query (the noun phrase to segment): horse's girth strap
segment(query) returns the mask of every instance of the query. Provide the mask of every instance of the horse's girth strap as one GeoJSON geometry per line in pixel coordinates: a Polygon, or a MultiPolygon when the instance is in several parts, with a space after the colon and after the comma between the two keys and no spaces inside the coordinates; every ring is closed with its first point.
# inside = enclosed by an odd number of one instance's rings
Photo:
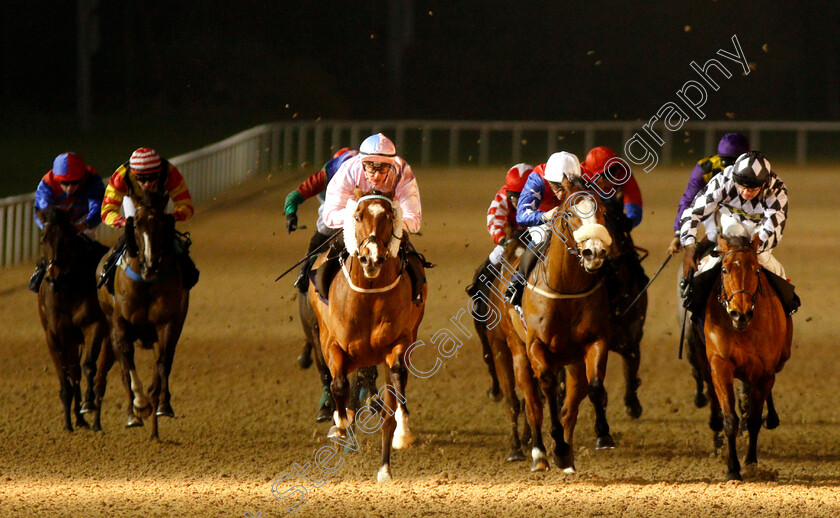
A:
{"type": "Polygon", "coordinates": [[[527,283],[527,287],[533,291],[545,297],[553,299],[574,299],[586,297],[594,293],[603,285],[604,281],[602,278],[593,288],[585,292],[571,294],[551,293],[544,290],[529,282],[527,283]]]}
{"type": "Polygon", "coordinates": [[[389,291],[397,286],[402,277],[401,274],[397,276],[395,280],[389,286],[378,288],[361,288],[353,284],[352,280],[350,278],[349,273],[346,267],[346,263],[342,260],[341,264],[342,270],[349,286],[355,292],[368,294],[373,293],[381,293],[389,291]]]}

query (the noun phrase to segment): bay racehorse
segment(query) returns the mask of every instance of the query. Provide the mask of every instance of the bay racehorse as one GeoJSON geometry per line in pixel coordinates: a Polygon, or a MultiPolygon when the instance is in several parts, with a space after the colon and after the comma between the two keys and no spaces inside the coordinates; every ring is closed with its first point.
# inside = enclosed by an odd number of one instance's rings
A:
{"type": "Polygon", "coordinates": [[[176,348],[187,314],[190,292],[184,288],[175,249],[175,216],[164,213],[169,198],[165,193],[130,194],[137,211],[133,217],[127,218],[125,226],[126,250],[121,258],[115,274],[113,296],[104,285],[99,290],[99,301],[111,325],[111,338],[115,354],[121,365],[123,382],[129,397],[127,408],[127,427],[142,426],[144,417],[152,416],[152,439],[159,439],[157,416],[174,417],[170,402],[169,378],[176,348]],[[152,381],[147,392],[135,367],[135,341],[140,341],[143,348],[154,349],[155,365],[152,381]]]}
{"type": "MultiPolygon", "coordinates": [[[[327,437],[340,440],[347,438],[347,430],[353,421],[353,413],[347,411],[349,391],[348,374],[359,368],[386,363],[388,384],[379,392],[384,394],[379,417],[381,428],[381,461],[377,477],[380,482],[391,481],[390,455],[392,446],[397,449],[408,448],[414,441],[408,426],[408,413],[405,403],[405,390],[407,379],[406,355],[416,336],[424,311],[427,289],[424,285],[422,295],[423,303],[418,306],[412,303],[412,284],[400,255],[401,242],[407,238],[398,204],[393,201],[393,193],[368,192],[364,194],[357,190],[354,199],[349,201],[343,236],[349,257],[341,265],[341,270],[330,285],[327,305],[318,295],[313,282],[307,294],[318,319],[322,352],[332,377],[331,390],[335,402],[334,423],[327,437]]],[[[364,421],[370,426],[373,416],[367,415],[364,421]]],[[[325,261],[325,253],[314,266],[319,266],[325,261]]]]}
{"type": "Polygon", "coordinates": [[[741,379],[745,384],[748,411],[746,417],[749,442],[745,465],[757,464],[757,439],[762,423],[762,414],[765,401],[768,406],[767,427],[772,428],[778,425],[778,417],[773,406],[772,391],[776,376],[790,356],[793,329],[791,317],[786,314],[777,293],[771,287],[757,259],[757,250],[760,242],[757,236],[751,243],[747,237],[719,238],[722,268],[720,278],[708,298],[705,312],[704,331],[707,357],[714,389],[712,400],[712,412],[722,412],[723,428],[728,444],[727,480],[742,480],[736,446],[736,438],[739,426],[733,378],[741,379]]]}
{"type": "Polygon", "coordinates": [[[41,243],[43,258],[46,264],[46,275],[39,288],[38,305],[41,323],[46,335],[46,341],[60,384],[60,396],[64,409],[65,430],[73,431],[71,420],[71,402],[76,420],[76,427],[89,427],[82,414],[91,412],[95,413],[93,429],[99,431],[101,399],[96,398],[94,387],[96,382],[104,383],[104,378],[97,377],[97,360],[104,362],[110,348],[108,323],[97,301],[95,271],[97,262],[105,250],[104,246],[78,234],[66,211],[52,206],[36,212],[43,225],[41,243]],[[88,383],[85,398],[82,403],[80,383],[82,371],[88,383]]]}
{"type": "Polygon", "coordinates": [[[591,193],[584,191],[564,180],[564,186],[568,195],[562,204],[558,216],[552,221],[548,251],[531,273],[523,299],[523,311],[526,330],[524,342],[515,330],[522,327],[513,308],[508,304],[509,325],[503,315],[502,323],[512,355],[517,386],[524,393],[526,415],[533,435],[532,470],[547,470],[548,466],[542,434],[543,406],[539,394],[540,388],[548,403],[552,437],[555,443],[553,454],[555,464],[569,473],[575,470],[572,443],[580,402],[588,395],[595,409],[596,448],[610,448],[614,446],[606,418],[606,393],[604,385],[611,326],[608,300],[603,281],[595,274],[611,251],[612,239],[605,225],[605,210],[591,193]],[[566,395],[560,412],[557,401],[558,372],[566,366],[566,395]]]}

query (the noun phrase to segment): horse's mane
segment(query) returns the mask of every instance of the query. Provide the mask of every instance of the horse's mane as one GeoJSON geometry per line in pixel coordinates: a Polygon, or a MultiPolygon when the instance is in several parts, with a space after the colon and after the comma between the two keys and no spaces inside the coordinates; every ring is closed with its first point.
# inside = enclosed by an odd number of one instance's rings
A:
{"type": "Polygon", "coordinates": [[[70,221],[68,212],[53,205],[51,205],[40,211],[40,219],[44,225],[68,225],[70,221]]]}
{"type": "Polygon", "coordinates": [[[140,193],[135,193],[132,198],[136,206],[148,208],[156,208],[160,209],[164,208],[169,200],[169,196],[168,194],[155,191],[148,191],[140,193]]]}

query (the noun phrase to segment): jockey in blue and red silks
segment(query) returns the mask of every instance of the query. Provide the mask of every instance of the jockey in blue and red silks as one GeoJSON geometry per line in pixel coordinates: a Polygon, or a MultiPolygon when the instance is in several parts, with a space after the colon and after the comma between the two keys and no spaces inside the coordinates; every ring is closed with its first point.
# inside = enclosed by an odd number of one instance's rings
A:
{"type": "MultiPolygon", "coordinates": [[[[359,149],[359,154],[343,162],[333,178],[327,186],[322,216],[327,227],[334,229],[341,229],[351,214],[347,206],[348,201],[355,198],[355,189],[367,192],[374,190],[382,192],[394,192],[393,202],[400,208],[397,212],[405,230],[411,233],[418,233],[422,222],[422,214],[419,190],[415,177],[408,163],[397,155],[393,142],[381,133],[367,137],[362,143],[359,149]]],[[[421,267],[426,262],[413,248],[407,239],[407,235],[403,234],[407,270],[412,280],[412,302],[417,305],[422,304],[422,288],[425,283],[425,276],[421,267]]],[[[339,265],[338,254],[331,254],[319,270],[319,274],[316,279],[316,286],[322,295],[326,295],[329,284],[339,265]]],[[[342,244],[333,248],[344,248],[342,244]]]]}
{"type": "MultiPolygon", "coordinates": [[[[50,171],[44,175],[38,185],[35,195],[35,210],[42,210],[53,206],[67,211],[77,231],[91,241],[91,252],[97,251],[101,257],[106,248],[94,241],[94,230],[101,222],[100,210],[105,188],[102,180],[91,166],[87,165],[77,153],[67,152],[57,156],[50,171]]],[[[29,289],[37,293],[46,270],[44,259],[40,258],[31,277],[29,289]]],[[[35,221],[39,228],[44,228],[36,213],[35,221]]]]}
{"type": "Polygon", "coordinates": [[[521,306],[522,297],[528,276],[535,265],[538,256],[543,257],[549,242],[548,226],[567,194],[562,182],[565,179],[572,183],[581,177],[581,167],[578,158],[573,154],[563,151],[551,155],[546,163],[537,165],[529,175],[519,199],[516,212],[516,220],[519,225],[529,229],[530,242],[522,256],[516,272],[512,275],[510,284],[505,293],[506,300],[516,306],[521,306]]]}
{"type": "MultiPolygon", "coordinates": [[[[358,151],[346,147],[338,150],[330,160],[317,172],[312,174],[296,189],[290,192],[285,199],[284,210],[286,217],[286,227],[289,234],[298,228],[297,208],[306,200],[316,196],[321,203],[318,211],[318,217],[316,221],[316,230],[310,241],[307,256],[317,249],[338,230],[327,227],[323,220],[323,209],[327,186],[343,163],[357,155],[358,151]]],[[[302,294],[308,290],[308,273],[317,256],[301,264],[301,270],[294,284],[302,294]]]]}

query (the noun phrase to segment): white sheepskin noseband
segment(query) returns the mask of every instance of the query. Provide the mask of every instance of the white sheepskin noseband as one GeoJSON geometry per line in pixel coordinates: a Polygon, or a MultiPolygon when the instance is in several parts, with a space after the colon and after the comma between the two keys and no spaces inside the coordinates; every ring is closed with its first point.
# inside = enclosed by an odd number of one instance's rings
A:
{"type": "MultiPolygon", "coordinates": [[[[351,256],[357,256],[359,252],[356,236],[356,223],[354,217],[359,202],[367,198],[378,198],[382,195],[368,195],[356,200],[351,199],[347,201],[346,208],[347,211],[343,229],[343,236],[346,249],[351,256]]],[[[405,227],[402,215],[402,210],[399,204],[396,200],[390,200],[394,216],[393,230],[391,239],[387,245],[387,252],[389,256],[396,257],[399,251],[401,241],[405,227]]],[[[383,195],[382,199],[387,199],[383,195]]]]}
{"type": "Polygon", "coordinates": [[[589,239],[595,238],[601,240],[604,246],[610,246],[612,242],[612,239],[607,229],[603,225],[595,223],[588,223],[583,225],[573,232],[573,236],[577,244],[578,243],[582,243],[589,239]]]}

